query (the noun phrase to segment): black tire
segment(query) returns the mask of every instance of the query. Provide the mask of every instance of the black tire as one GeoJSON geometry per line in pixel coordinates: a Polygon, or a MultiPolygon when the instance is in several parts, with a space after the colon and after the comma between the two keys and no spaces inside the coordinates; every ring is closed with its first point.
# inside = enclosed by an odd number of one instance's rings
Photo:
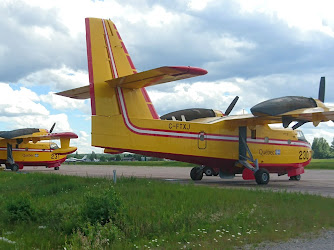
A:
{"type": "Polygon", "coordinates": [[[190,171],[190,175],[191,179],[195,181],[200,180],[203,178],[203,170],[199,167],[195,167],[190,171]]]}
{"type": "Polygon", "coordinates": [[[54,167],[54,170],[59,170],[59,165],[58,167],[54,167]]]}
{"type": "Polygon", "coordinates": [[[212,176],[214,172],[212,168],[207,167],[207,168],[204,169],[204,172],[206,176],[212,176]]]}
{"type": "Polygon", "coordinates": [[[297,175],[295,176],[291,176],[289,180],[298,181],[300,181],[301,177],[301,175],[297,175]]]}
{"type": "Polygon", "coordinates": [[[11,170],[15,172],[17,172],[19,170],[19,166],[18,165],[14,163],[14,164],[11,165],[11,170]]]}
{"type": "Polygon", "coordinates": [[[262,168],[257,171],[256,171],[254,175],[257,183],[258,184],[260,185],[267,184],[269,183],[270,177],[268,170],[262,168]]]}

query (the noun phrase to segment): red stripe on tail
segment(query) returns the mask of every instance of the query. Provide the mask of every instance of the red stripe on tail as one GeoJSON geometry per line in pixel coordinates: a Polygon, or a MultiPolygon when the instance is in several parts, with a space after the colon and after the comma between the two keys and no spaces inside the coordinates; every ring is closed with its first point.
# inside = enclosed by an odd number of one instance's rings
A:
{"type": "Polygon", "coordinates": [[[90,26],[89,22],[89,18],[87,18],[85,19],[86,29],[86,36],[87,52],[88,68],[89,76],[90,90],[91,108],[92,115],[96,115],[95,95],[94,86],[93,66],[92,58],[91,43],[90,26]]]}

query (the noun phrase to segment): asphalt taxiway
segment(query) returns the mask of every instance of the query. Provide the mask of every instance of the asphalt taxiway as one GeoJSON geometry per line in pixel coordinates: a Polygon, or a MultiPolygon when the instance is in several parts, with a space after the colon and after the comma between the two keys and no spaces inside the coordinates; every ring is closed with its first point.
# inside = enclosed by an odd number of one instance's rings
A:
{"type": "MultiPolygon", "coordinates": [[[[268,185],[257,185],[255,180],[246,181],[242,179],[241,175],[237,176],[233,179],[221,179],[218,177],[208,176],[204,176],[202,180],[194,182],[198,185],[204,185],[213,186],[219,188],[233,188],[256,189],[293,192],[297,192],[313,194],[334,198],[334,170],[308,170],[306,169],[300,181],[290,181],[287,176],[277,176],[277,174],[270,174],[270,181],[268,185]]],[[[54,173],[66,175],[112,178],[113,176],[113,172],[115,169],[118,178],[122,176],[127,177],[132,177],[159,179],[174,182],[187,183],[192,182],[189,175],[191,168],[185,167],[167,167],[123,166],[114,166],[110,165],[106,166],[98,165],[62,165],[58,171],[53,170],[40,167],[25,167],[23,172],[33,172],[54,173]]]]}

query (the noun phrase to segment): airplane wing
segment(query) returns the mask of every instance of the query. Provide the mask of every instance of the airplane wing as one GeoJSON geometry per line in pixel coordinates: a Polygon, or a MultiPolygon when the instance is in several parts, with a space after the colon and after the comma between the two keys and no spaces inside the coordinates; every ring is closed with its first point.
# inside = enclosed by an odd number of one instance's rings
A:
{"type": "Polygon", "coordinates": [[[273,115],[268,115],[256,116],[251,114],[243,115],[237,115],[219,118],[211,121],[210,123],[213,123],[222,121],[232,127],[249,126],[262,125],[267,124],[282,123],[287,126],[292,122],[312,122],[316,127],[320,122],[324,122],[334,120],[334,108],[328,108],[317,107],[313,108],[299,109],[281,114],[273,115]]]}
{"type": "Polygon", "coordinates": [[[8,139],[6,140],[14,139],[12,140],[20,139],[37,142],[38,141],[43,140],[47,140],[58,139],[67,138],[71,139],[74,138],[78,138],[78,136],[74,133],[70,132],[58,133],[48,133],[47,130],[43,129],[31,128],[25,128],[23,129],[19,129],[8,131],[0,131],[0,140],[3,139],[3,140],[8,139]]]}
{"type": "MultiPolygon", "coordinates": [[[[170,67],[166,66],[134,74],[105,81],[113,87],[119,87],[133,89],[141,88],[151,86],[168,82],[175,81],[188,78],[206,74],[208,72],[205,70],[200,68],[185,66],[176,66],[170,67]]],[[[76,99],[85,99],[90,98],[90,85],[82,87],[65,91],[56,93],[58,95],[59,95],[76,99]]]]}

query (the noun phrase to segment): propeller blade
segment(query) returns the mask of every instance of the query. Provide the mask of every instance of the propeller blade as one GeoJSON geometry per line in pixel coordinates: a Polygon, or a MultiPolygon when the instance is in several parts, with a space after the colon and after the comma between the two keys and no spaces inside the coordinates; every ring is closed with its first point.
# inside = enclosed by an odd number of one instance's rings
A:
{"type": "Polygon", "coordinates": [[[304,124],[308,122],[309,121],[300,121],[293,126],[292,127],[293,131],[294,130],[298,128],[304,124]]]}
{"type": "Polygon", "coordinates": [[[233,109],[239,98],[240,97],[236,96],[228,107],[225,112],[225,115],[228,116],[231,112],[233,109]]]}
{"type": "Polygon", "coordinates": [[[325,77],[321,77],[320,82],[319,91],[318,100],[321,100],[319,101],[324,102],[325,94],[325,77]]]}
{"type": "Polygon", "coordinates": [[[52,133],[56,124],[57,123],[54,123],[51,128],[49,132],[50,133],[52,133]]]}

